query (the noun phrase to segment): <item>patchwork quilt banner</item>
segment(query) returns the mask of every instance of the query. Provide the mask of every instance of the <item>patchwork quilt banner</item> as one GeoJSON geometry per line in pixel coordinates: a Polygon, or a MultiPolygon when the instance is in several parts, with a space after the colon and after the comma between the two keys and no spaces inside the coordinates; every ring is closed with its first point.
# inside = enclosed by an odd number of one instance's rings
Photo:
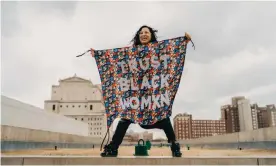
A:
{"type": "Polygon", "coordinates": [[[107,119],[107,126],[110,127],[115,118],[124,118],[140,125],[151,125],[161,120],[171,116],[173,103],[178,89],[184,67],[187,43],[189,42],[185,36],[155,42],[145,45],[133,46],[95,51],[95,57],[102,85],[102,93],[107,119]]]}

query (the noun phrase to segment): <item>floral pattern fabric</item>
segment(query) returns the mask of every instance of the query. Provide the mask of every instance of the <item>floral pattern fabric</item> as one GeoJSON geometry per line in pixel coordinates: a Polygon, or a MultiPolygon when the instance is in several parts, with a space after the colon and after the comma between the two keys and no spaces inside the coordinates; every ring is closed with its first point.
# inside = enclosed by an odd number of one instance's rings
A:
{"type": "Polygon", "coordinates": [[[142,125],[151,125],[161,120],[171,116],[173,103],[178,90],[184,66],[186,52],[186,48],[188,41],[185,36],[164,40],[143,45],[101,50],[95,50],[95,57],[102,85],[102,93],[107,119],[107,126],[110,127],[115,118],[123,118],[128,119],[135,123],[142,125]]]}

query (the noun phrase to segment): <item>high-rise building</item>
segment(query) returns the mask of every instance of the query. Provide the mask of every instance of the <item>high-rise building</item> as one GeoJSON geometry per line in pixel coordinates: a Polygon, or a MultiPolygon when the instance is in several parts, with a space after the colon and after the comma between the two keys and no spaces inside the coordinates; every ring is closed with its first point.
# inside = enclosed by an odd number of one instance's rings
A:
{"type": "Polygon", "coordinates": [[[88,123],[88,135],[95,137],[103,137],[107,130],[106,118],[105,114],[104,107],[102,100],[101,90],[98,85],[94,85],[91,81],[78,77],[75,75],[74,76],[59,81],[59,85],[53,85],[51,92],[51,99],[44,102],[44,109],[48,111],[66,116],[83,122],[88,123]]]}
{"type": "Polygon", "coordinates": [[[256,104],[254,104],[254,109],[258,110],[257,111],[258,127],[259,128],[264,128],[269,127],[276,126],[275,124],[276,122],[276,112],[275,105],[271,104],[272,105],[268,105],[265,107],[260,107],[256,104]]]}
{"type": "Polygon", "coordinates": [[[258,129],[258,108],[257,104],[252,104],[251,106],[252,120],[253,129],[255,130],[258,129]]]}
{"type": "Polygon", "coordinates": [[[221,120],[223,120],[225,121],[226,133],[230,133],[239,132],[240,130],[239,118],[238,109],[237,105],[223,105],[225,106],[221,106],[221,120]]]}
{"type": "Polygon", "coordinates": [[[225,120],[226,128],[226,132],[229,133],[244,131],[255,130],[259,128],[269,127],[274,125],[275,127],[276,125],[276,112],[275,105],[268,105],[265,107],[259,107],[256,103],[251,105],[249,100],[242,96],[232,97],[232,104],[230,105],[225,105],[221,107],[221,120],[225,120]]]}
{"type": "Polygon", "coordinates": [[[245,97],[243,96],[234,96],[236,97],[232,97],[232,104],[233,106],[238,105],[238,101],[241,100],[245,99],[245,97]]]}
{"type": "Polygon", "coordinates": [[[269,127],[269,114],[267,108],[268,107],[258,107],[257,111],[258,123],[258,128],[264,128],[269,127]]]}
{"type": "Polygon", "coordinates": [[[241,99],[237,101],[238,105],[239,119],[240,127],[240,131],[248,131],[253,130],[252,113],[250,103],[251,102],[247,99],[241,99]]]}
{"type": "Polygon", "coordinates": [[[243,96],[239,96],[235,97],[232,97],[232,104],[230,105],[225,105],[221,107],[221,120],[225,120],[226,126],[226,132],[229,133],[244,131],[252,130],[254,129],[258,129],[258,117],[257,110],[258,110],[256,105],[250,105],[250,101],[243,96]]]}
{"type": "Polygon", "coordinates": [[[276,108],[274,104],[270,104],[272,105],[267,105],[268,114],[269,120],[268,119],[269,123],[269,126],[272,127],[276,126],[276,108]]]}
{"type": "Polygon", "coordinates": [[[192,115],[184,113],[185,114],[179,114],[175,116],[174,121],[174,128],[176,135],[177,139],[181,140],[182,139],[192,139],[196,138],[205,137],[223,134],[226,133],[225,128],[225,122],[222,120],[194,120],[192,119],[192,115]]]}

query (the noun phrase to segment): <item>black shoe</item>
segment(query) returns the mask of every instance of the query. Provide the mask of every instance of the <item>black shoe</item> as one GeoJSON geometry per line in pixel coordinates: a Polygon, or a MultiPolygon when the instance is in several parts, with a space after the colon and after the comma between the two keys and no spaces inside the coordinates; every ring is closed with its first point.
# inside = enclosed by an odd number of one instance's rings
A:
{"type": "Polygon", "coordinates": [[[110,143],[109,145],[105,145],[104,148],[104,152],[101,153],[101,156],[104,157],[117,157],[118,153],[118,149],[113,148],[113,147],[110,143]]]}
{"type": "Polygon", "coordinates": [[[171,146],[172,156],[175,157],[181,157],[182,155],[181,151],[180,150],[180,144],[178,143],[173,142],[171,146]]]}

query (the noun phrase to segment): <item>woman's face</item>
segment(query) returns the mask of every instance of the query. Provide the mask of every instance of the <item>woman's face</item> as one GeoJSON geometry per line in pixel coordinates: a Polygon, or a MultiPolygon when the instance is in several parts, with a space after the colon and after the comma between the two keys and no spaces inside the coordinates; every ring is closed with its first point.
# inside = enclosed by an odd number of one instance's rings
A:
{"type": "Polygon", "coordinates": [[[150,42],[151,40],[151,34],[150,30],[146,27],[142,28],[142,29],[139,34],[139,37],[141,44],[146,44],[150,42]]]}

